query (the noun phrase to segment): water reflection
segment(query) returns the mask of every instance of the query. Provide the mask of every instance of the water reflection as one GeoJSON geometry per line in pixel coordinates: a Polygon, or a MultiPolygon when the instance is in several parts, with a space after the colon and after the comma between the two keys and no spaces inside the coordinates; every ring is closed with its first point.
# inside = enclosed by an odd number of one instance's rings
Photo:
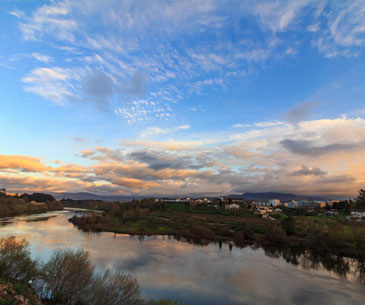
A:
{"type": "Polygon", "coordinates": [[[83,248],[89,252],[99,271],[117,265],[122,265],[125,270],[134,273],[142,287],[143,293],[149,297],[168,297],[181,300],[184,305],[213,304],[219,305],[256,304],[362,304],[365,296],[365,263],[352,259],[331,255],[325,255],[308,250],[295,248],[259,247],[252,245],[237,245],[222,243],[211,243],[207,241],[195,239],[178,239],[166,236],[141,236],[131,237],[127,235],[108,233],[86,233],[78,230],[67,220],[78,212],[72,211],[62,211],[54,213],[9,219],[0,228],[0,236],[15,235],[30,241],[32,256],[48,259],[53,249],[63,247],[83,248]]]}

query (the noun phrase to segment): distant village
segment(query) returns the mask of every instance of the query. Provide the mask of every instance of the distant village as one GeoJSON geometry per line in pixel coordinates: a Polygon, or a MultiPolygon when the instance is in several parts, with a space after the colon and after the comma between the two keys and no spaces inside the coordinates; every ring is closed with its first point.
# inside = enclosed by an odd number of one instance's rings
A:
{"type": "MultiPolygon", "coordinates": [[[[259,215],[263,218],[274,220],[273,214],[283,213],[283,209],[304,209],[309,213],[318,213],[315,215],[328,217],[335,216],[339,216],[341,211],[333,206],[340,201],[336,200],[291,200],[282,202],[278,199],[260,200],[262,201],[252,200],[247,200],[240,198],[233,197],[233,198],[228,197],[204,198],[191,198],[188,197],[184,198],[158,198],[154,200],[157,202],[184,204],[191,207],[203,206],[226,210],[235,211],[242,209],[247,209],[257,215],[259,215]]],[[[365,211],[351,211],[350,215],[346,215],[345,219],[349,221],[360,221],[365,218],[365,211]]]]}

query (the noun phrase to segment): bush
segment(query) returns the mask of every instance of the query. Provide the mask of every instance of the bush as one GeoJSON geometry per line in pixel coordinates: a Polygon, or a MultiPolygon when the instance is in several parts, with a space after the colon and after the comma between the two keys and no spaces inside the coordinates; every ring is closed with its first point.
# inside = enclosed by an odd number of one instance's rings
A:
{"type": "Polygon", "coordinates": [[[0,239],[0,277],[4,279],[10,280],[14,280],[27,281],[37,276],[37,262],[32,260],[30,257],[30,253],[28,247],[28,243],[24,240],[18,240],[14,237],[9,237],[7,238],[0,239]]]}
{"type": "Polygon", "coordinates": [[[57,250],[52,256],[50,260],[41,269],[41,276],[35,285],[41,297],[53,304],[84,305],[112,305],[116,304],[125,305],[142,305],[144,301],[141,297],[140,292],[140,288],[135,278],[125,273],[119,268],[111,270],[106,270],[102,275],[94,272],[94,266],[91,262],[88,252],[81,250],[75,251],[67,249],[68,250],[57,250]]]}
{"type": "Polygon", "coordinates": [[[94,275],[92,281],[89,295],[89,299],[85,304],[92,305],[112,305],[116,304],[125,305],[142,305],[143,301],[140,295],[140,288],[135,278],[123,272],[120,267],[118,267],[112,270],[106,270],[102,276],[98,274],[94,275]]]}
{"type": "Polygon", "coordinates": [[[245,239],[243,231],[237,231],[234,233],[234,237],[235,241],[244,241],[244,237],[245,239]]]}
{"type": "Polygon", "coordinates": [[[94,267],[91,263],[88,253],[82,250],[74,251],[68,249],[66,250],[59,250],[55,251],[50,260],[41,267],[41,279],[38,283],[38,289],[41,297],[49,299],[51,303],[57,303],[73,305],[74,304],[82,304],[84,299],[87,294],[87,288],[91,281],[94,269],[94,267]]]}
{"type": "Polygon", "coordinates": [[[265,238],[269,240],[270,241],[280,243],[284,241],[285,237],[285,233],[283,229],[275,223],[270,223],[272,224],[267,224],[264,229],[264,232],[265,238]]]}
{"type": "Polygon", "coordinates": [[[294,235],[296,233],[295,222],[293,218],[293,217],[288,216],[290,217],[283,218],[281,221],[281,227],[285,232],[287,236],[294,235]]]}
{"type": "Polygon", "coordinates": [[[192,226],[191,231],[193,235],[196,235],[203,238],[210,238],[214,236],[214,233],[208,228],[203,225],[197,225],[197,224],[192,226]]]}

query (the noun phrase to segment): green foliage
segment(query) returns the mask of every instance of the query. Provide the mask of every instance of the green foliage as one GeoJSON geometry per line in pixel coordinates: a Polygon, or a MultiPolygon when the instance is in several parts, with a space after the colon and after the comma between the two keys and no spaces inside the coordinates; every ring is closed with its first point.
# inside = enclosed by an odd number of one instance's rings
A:
{"type": "Polygon", "coordinates": [[[289,216],[290,217],[283,218],[280,223],[281,225],[281,227],[285,232],[287,236],[294,235],[296,233],[295,222],[293,217],[289,216]]]}

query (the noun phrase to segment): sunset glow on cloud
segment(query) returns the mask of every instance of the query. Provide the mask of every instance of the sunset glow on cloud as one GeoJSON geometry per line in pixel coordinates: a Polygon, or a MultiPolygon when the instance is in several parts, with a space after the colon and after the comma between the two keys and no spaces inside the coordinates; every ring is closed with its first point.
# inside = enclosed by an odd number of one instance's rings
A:
{"type": "Polygon", "coordinates": [[[5,2],[1,4],[1,38],[9,43],[0,45],[1,108],[0,113],[0,186],[12,192],[36,191],[53,192],[87,192],[106,195],[217,195],[235,193],[272,191],[335,196],[355,196],[358,189],[365,187],[365,88],[363,84],[365,77],[365,11],[363,1],[227,1],[204,0],[200,1],[103,1],[95,0],[67,1],[5,2]]]}

